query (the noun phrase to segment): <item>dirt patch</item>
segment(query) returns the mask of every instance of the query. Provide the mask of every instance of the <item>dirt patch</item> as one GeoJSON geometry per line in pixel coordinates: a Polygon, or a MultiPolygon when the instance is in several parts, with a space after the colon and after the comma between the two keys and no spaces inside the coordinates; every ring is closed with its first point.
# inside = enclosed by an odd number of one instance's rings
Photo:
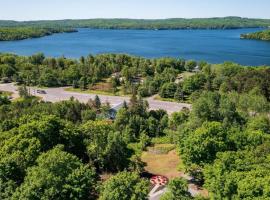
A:
{"type": "Polygon", "coordinates": [[[102,182],[104,182],[111,178],[114,174],[110,173],[104,173],[100,175],[100,178],[102,182]]]}

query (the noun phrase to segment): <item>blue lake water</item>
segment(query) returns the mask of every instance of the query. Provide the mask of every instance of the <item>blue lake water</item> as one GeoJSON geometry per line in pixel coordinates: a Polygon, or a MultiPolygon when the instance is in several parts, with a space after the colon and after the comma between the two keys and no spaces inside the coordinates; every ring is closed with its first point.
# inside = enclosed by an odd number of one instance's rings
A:
{"type": "Polygon", "coordinates": [[[270,42],[251,40],[244,40],[240,39],[240,34],[245,33],[254,32],[262,29],[246,29],[224,30],[164,30],[160,31],[150,30],[108,30],[86,29],[78,29],[78,33],[69,33],[57,34],[41,38],[18,41],[0,42],[0,52],[9,52],[21,55],[30,55],[38,52],[42,52],[46,55],[55,57],[62,56],[77,58],[90,54],[111,53],[126,53],[139,56],[150,57],[148,58],[169,56],[187,59],[204,60],[213,63],[220,63],[226,61],[231,61],[246,65],[270,65],[270,42]]]}

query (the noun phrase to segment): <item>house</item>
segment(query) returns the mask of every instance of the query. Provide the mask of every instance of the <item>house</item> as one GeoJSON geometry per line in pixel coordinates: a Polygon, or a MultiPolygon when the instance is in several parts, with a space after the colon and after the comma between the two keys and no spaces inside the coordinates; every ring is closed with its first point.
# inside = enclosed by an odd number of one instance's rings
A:
{"type": "Polygon", "coordinates": [[[121,82],[125,82],[125,77],[122,76],[120,72],[115,72],[117,73],[113,73],[111,76],[111,78],[113,78],[117,79],[121,82]]]}
{"type": "Polygon", "coordinates": [[[111,77],[114,78],[118,78],[118,80],[121,76],[121,73],[120,72],[116,72],[112,74],[111,77]]]}
{"type": "Polygon", "coordinates": [[[200,68],[201,67],[197,65],[192,71],[193,72],[197,73],[201,71],[200,68]]]}
{"type": "Polygon", "coordinates": [[[109,118],[113,120],[114,118],[115,120],[118,111],[125,106],[125,105],[124,101],[123,103],[121,103],[113,107],[109,110],[109,118]]]}

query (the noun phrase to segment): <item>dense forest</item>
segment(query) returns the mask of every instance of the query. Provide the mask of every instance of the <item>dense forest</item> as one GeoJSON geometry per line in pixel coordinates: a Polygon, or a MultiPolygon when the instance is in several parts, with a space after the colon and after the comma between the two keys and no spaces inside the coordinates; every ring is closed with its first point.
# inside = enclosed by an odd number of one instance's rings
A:
{"type": "Polygon", "coordinates": [[[270,27],[270,19],[253,19],[237,17],[226,17],[224,18],[202,18],[186,19],[182,18],[168,19],[150,20],[138,19],[96,19],[74,20],[67,20],[45,21],[28,21],[24,22],[8,21],[0,20],[0,27],[7,26],[24,26],[47,27],[65,27],[80,28],[85,27],[90,28],[113,29],[160,29],[158,30],[167,29],[224,29],[245,28],[270,27]]]}
{"type": "Polygon", "coordinates": [[[254,32],[256,33],[242,34],[241,37],[243,39],[250,39],[261,40],[270,41],[270,30],[264,30],[266,31],[254,32]]]}
{"type": "Polygon", "coordinates": [[[201,71],[210,70],[210,68],[219,69],[221,65],[211,65],[203,61],[199,62],[175,58],[168,58],[149,59],[131,56],[124,54],[104,54],[93,56],[81,57],[79,60],[62,57],[56,58],[45,57],[42,52],[28,57],[9,54],[0,54],[0,77],[2,82],[16,82],[21,85],[48,87],[70,86],[75,89],[84,90],[91,90],[104,81],[110,86],[108,90],[114,94],[131,95],[134,91],[142,97],[146,97],[158,94],[163,98],[172,99],[179,101],[186,101],[196,97],[196,91],[204,89],[206,87],[212,87],[210,82],[214,81],[213,90],[235,90],[239,92],[244,92],[253,88],[255,84],[245,83],[245,76],[251,77],[257,87],[264,88],[262,91],[266,98],[270,100],[269,93],[269,76],[267,67],[246,67],[231,63],[225,63],[221,66],[233,66],[240,72],[228,80],[213,79],[213,77],[204,73],[197,73],[201,71]],[[182,76],[187,73],[187,77],[182,76]],[[244,81],[240,85],[239,81],[244,81]]]}
{"type": "MultiPolygon", "coordinates": [[[[11,102],[4,93],[0,93],[0,199],[57,199],[146,200],[151,184],[144,175],[144,164],[140,157],[142,151],[157,141],[175,144],[187,172],[194,177],[197,183],[205,187],[210,193],[209,198],[214,200],[233,199],[269,199],[270,171],[270,67],[246,67],[231,63],[212,65],[206,63],[169,58],[151,59],[111,54],[83,57],[79,60],[63,58],[47,58],[42,54],[25,57],[7,54],[1,54],[0,59],[0,72],[3,82],[14,81],[21,85],[19,89],[20,98],[11,102]],[[118,72],[124,79],[123,87],[130,85],[131,99],[118,112],[114,120],[109,119],[110,104],[101,104],[98,96],[84,104],[74,99],[55,103],[44,102],[29,95],[26,85],[57,86],[68,85],[84,88],[89,87],[105,77],[109,77],[117,83],[117,77],[110,76],[118,72]],[[192,110],[185,109],[169,116],[164,110],[149,111],[147,102],[142,98],[143,90],[149,92],[152,87],[154,92],[171,96],[179,93],[192,102],[192,110]],[[197,64],[200,70],[188,77],[183,82],[174,83],[178,73],[192,70],[197,64]],[[150,80],[134,84],[132,80],[139,76],[150,80]],[[104,180],[104,174],[111,174],[110,178],[104,180]]],[[[170,181],[167,192],[161,200],[204,199],[203,197],[192,197],[187,190],[187,182],[183,179],[177,178],[170,181]]]]}
{"type": "Polygon", "coordinates": [[[51,35],[56,33],[71,32],[76,32],[76,30],[75,29],[67,28],[47,28],[27,27],[1,27],[0,30],[0,41],[4,41],[21,40],[31,38],[36,38],[51,35]]]}
{"type": "MultiPolygon", "coordinates": [[[[82,57],[78,60],[63,57],[57,58],[46,58],[43,54],[39,53],[28,57],[20,56],[9,54],[4,54],[0,55],[0,79],[4,82],[11,82],[11,81],[30,86],[55,87],[60,86],[72,86],[74,89],[87,90],[94,88],[105,79],[109,86],[108,91],[114,94],[130,95],[135,89],[141,97],[145,97],[160,93],[161,97],[166,98],[176,98],[176,100],[185,100],[186,95],[190,94],[193,88],[202,87],[198,84],[206,79],[204,76],[198,75],[190,78],[183,82],[181,80],[177,82],[177,77],[181,72],[188,71],[192,72],[196,68],[197,64],[195,61],[186,61],[182,59],[167,58],[153,59],[149,59],[121,54],[105,54],[94,56],[90,55],[86,57],[82,57]]],[[[208,63],[202,62],[197,65],[203,66],[208,63]]]]}

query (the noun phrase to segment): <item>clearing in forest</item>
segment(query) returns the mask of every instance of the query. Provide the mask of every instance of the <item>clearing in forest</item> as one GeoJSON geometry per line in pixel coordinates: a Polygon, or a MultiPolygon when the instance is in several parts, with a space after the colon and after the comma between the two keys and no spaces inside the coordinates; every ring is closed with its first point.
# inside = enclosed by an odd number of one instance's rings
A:
{"type": "Polygon", "coordinates": [[[174,146],[170,144],[157,144],[153,147],[148,148],[148,151],[144,151],[142,154],[142,161],[146,163],[146,165],[145,170],[151,174],[160,175],[164,176],[170,179],[175,178],[180,176],[180,171],[177,170],[182,166],[182,162],[177,153],[175,149],[173,148],[174,146]]]}

